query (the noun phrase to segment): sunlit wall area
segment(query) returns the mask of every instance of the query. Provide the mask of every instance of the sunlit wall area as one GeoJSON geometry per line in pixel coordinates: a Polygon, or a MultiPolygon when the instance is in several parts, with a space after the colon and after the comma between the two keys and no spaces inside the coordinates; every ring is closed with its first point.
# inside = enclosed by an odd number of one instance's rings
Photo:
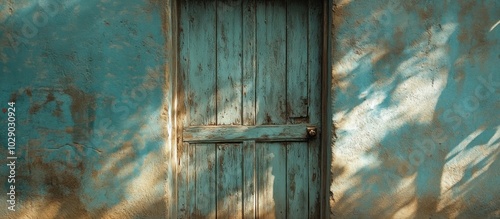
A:
{"type": "Polygon", "coordinates": [[[346,218],[405,218],[409,217],[424,218],[491,218],[500,216],[500,174],[499,170],[500,136],[500,103],[498,95],[500,91],[500,26],[500,1],[379,1],[335,0],[333,8],[332,45],[333,121],[336,133],[332,150],[331,172],[332,176],[330,204],[332,217],[346,218]]]}

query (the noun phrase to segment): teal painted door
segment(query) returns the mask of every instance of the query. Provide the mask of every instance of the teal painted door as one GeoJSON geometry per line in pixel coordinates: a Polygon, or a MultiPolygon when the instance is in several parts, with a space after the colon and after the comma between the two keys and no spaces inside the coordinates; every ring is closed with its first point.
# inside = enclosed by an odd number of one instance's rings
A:
{"type": "Polygon", "coordinates": [[[177,218],[319,218],[320,162],[319,158],[320,136],[308,131],[308,127],[320,129],[321,18],[321,1],[251,1],[247,0],[217,1],[190,1],[184,0],[179,2],[179,72],[178,109],[182,125],[177,150],[179,161],[177,169],[177,218]]]}

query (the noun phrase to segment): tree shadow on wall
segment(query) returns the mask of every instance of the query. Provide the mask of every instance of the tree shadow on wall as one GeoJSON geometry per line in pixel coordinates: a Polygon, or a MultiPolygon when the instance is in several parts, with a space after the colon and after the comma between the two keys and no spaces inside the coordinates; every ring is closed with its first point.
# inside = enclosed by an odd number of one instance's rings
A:
{"type": "Polygon", "coordinates": [[[495,22],[490,16],[500,5],[496,4],[452,3],[419,4],[415,2],[395,3],[369,3],[358,1],[336,5],[334,11],[335,38],[334,79],[337,86],[334,107],[338,139],[333,150],[332,190],[334,197],[332,208],[333,217],[419,218],[436,217],[469,218],[474,217],[498,217],[500,203],[497,198],[500,192],[495,185],[499,183],[496,169],[500,168],[498,160],[499,151],[498,83],[499,79],[494,68],[497,58],[499,31],[488,31],[495,22]],[[369,14],[366,9],[373,9],[369,14]]]}

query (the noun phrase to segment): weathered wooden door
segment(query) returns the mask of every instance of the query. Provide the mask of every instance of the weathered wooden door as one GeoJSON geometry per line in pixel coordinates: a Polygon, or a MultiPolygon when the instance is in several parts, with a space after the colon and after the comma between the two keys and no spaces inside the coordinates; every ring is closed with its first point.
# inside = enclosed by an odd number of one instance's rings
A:
{"type": "Polygon", "coordinates": [[[319,162],[319,140],[320,120],[321,24],[321,1],[314,0],[286,1],[215,0],[207,1],[181,0],[178,13],[179,37],[179,69],[178,112],[181,122],[177,151],[179,162],[177,170],[177,218],[242,218],[319,218],[319,162]]]}

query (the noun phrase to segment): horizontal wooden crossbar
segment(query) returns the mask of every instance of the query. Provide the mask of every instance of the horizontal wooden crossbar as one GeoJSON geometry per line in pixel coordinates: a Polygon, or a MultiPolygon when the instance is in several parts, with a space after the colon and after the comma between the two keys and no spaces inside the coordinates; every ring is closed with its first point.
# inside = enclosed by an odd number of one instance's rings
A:
{"type": "Polygon", "coordinates": [[[300,141],[308,141],[307,129],[308,125],[302,124],[298,125],[272,125],[250,126],[192,126],[188,127],[183,130],[183,141],[190,143],[213,143],[236,142],[250,141],[263,142],[277,142],[300,141]]]}

